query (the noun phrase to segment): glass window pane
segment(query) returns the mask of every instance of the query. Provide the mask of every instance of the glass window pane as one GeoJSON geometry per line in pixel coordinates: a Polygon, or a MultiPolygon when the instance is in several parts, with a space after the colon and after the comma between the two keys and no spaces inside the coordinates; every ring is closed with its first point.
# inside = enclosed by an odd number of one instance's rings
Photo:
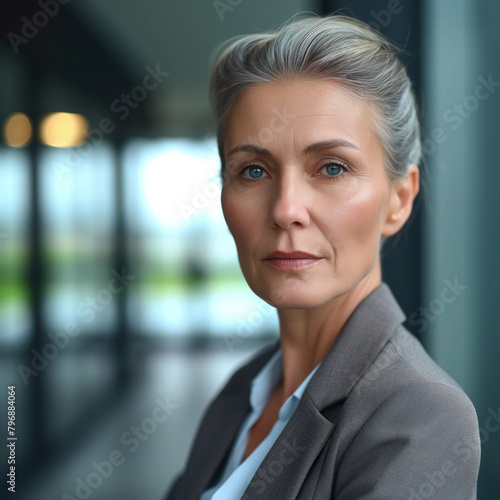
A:
{"type": "Polygon", "coordinates": [[[114,165],[114,153],[110,146],[102,145],[86,156],[79,150],[44,148],[41,155],[41,195],[44,251],[46,272],[45,315],[48,329],[64,329],[70,322],[76,322],[84,333],[110,333],[116,322],[116,302],[107,287],[108,282],[111,277],[115,212],[115,201],[113,169],[114,165]]]}
{"type": "Polygon", "coordinates": [[[28,339],[31,323],[28,307],[29,295],[26,280],[28,260],[28,230],[29,204],[29,158],[26,151],[7,148],[0,148],[0,184],[2,191],[0,198],[0,344],[18,345],[28,339]]]}
{"type": "Polygon", "coordinates": [[[130,297],[129,308],[129,324],[136,333],[174,336],[201,335],[222,336],[231,340],[239,333],[248,336],[277,331],[277,318],[272,308],[256,297],[248,287],[241,273],[233,240],[226,226],[220,206],[219,160],[214,140],[171,139],[154,141],[138,140],[129,143],[125,150],[125,184],[126,216],[129,234],[129,259],[133,268],[132,273],[138,276],[130,297]]]}

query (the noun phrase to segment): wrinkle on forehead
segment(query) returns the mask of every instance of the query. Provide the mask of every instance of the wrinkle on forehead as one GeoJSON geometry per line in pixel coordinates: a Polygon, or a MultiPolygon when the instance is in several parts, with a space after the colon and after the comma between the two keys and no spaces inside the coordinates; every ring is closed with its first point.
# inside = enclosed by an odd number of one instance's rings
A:
{"type": "Polygon", "coordinates": [[[275,82],[255,85],[240,95],[228,118],[227,134],[224,146],[226,151],[250,138],[257,141],[257,145],[265,147],[284,145],[293,151],[295,156],[311,143],[321,140],[344,139],[357,144],[360,149],[384,149],[379,137],[375,131],[376,127],[373,117],[374,105],[346,91],[345,87],[335,82],[312,82],[318,89],[308,92],[311,82],[297,81],[292,84],[286,84],[275,82]],[[276,118],[280,115],[293,116],[280,125],[281,129],[270,135],[261,135],[267,139],[266,144],[258,144],[259,133],[265,129],[268,133],[272,124],[276,124],[276,118]],[[372,147],[360,147],[360,141],[372,147]]]}

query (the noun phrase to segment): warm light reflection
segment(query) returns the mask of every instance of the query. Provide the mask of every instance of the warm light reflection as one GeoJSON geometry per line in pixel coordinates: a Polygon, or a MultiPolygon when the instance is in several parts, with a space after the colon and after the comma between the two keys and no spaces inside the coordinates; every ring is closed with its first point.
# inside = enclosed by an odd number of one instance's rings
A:
{"type": "Polygon", "coordinates": [[[8,146],[16,148],[21,148],[28,145],[30,143],[32,136],[32,127],[30,119],[26,114],[20,113],[13,113],[5,121],[3,132],[4,140],[8,146]]]}
{"type": "Polygon", "coordinates": [[[86,135],[89,130],[89,124],[85,117],[79,114],[58,112],[47,115],[42,121],[40,127],[40,139],[43,144],[54,147],[62,148],[77,147],[84,143],[86,139],[86,135]]]}

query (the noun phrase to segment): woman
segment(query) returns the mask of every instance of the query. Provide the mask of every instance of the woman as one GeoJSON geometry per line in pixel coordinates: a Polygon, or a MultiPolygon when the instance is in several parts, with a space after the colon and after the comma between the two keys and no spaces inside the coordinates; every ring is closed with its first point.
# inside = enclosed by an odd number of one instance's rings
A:
{"type": "Polygon", "coordinates": [[[419,189],[420,133],[410,81],[388,42],[362,22],[340,16],[306,19],[285,26],[276,33],[248,36],[232,43],[216,60],[211,77],[211,97],[218,125],[217,134],[223,174],[222,203],[224,216],[235,241],[242,271],[253,292],[278,309],[281,340],[265,349],[234,375],[204,415],[185,470],[169,493],[168,500],[273,499],[435,499],[458,500],[475,498],[479,459],[478,423],[473,406],[459,386],[432,361],[417,340],[401,325],[405,317],[382,277],[379,253],[384,239],[397,233],[407,221],[419,189]]]}

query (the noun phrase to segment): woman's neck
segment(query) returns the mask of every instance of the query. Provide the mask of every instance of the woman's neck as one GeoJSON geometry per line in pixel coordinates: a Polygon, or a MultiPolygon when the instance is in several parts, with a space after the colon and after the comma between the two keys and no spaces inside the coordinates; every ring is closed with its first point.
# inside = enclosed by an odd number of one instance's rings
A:
{"type": "Polygon", "coordinates": [[[380,262],[378,263],[367,276],[360,281],[357,285],[346,293],[316,308],[302,309],[278,309],[280,328],[280,340],[283,363],[283,389],[282,394],[283,402],[291,395],[309,374],[326,356],[337,339],[348,319],[362,300],[381,284],[380,262]]]}

